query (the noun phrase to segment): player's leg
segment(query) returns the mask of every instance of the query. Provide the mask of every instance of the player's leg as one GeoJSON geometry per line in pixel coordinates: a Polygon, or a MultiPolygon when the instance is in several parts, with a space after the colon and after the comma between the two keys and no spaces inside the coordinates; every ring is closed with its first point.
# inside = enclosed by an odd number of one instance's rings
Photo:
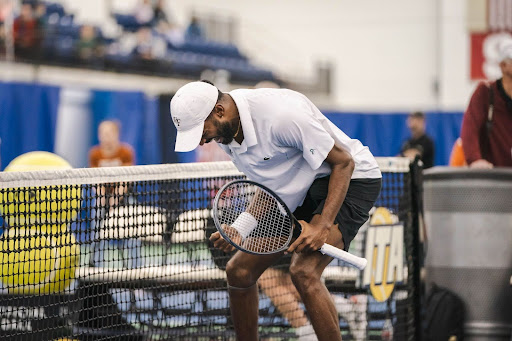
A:
{"type": "Polygon", "coordinates": [[[309,324],[309,322],[303,310],[300,305],[300,296],[292,282],[290,274],[288,272],[278,269],[272,268],[268,268],[262,275],[259,280],[258,283],[262,291],[268,296],[272,303],[287,320],[293,328],[298,328],[309,324]]]}
{"type": "MultiPolygon", "coordinates": [[[[323,255],[319,252],[295,254],[292,260],[291,270],[292,278],[303,300],[319,340],[341,340],[338,317],[335,307],[325,285],[320,280],[321,274],[332,258],[323,255]]],[[[368,213],[380,193],[381,179],[352,179],[342,206],[335,220],[337,224],[331,228],[327,243],[343,249],[348,247],[362,225],[369,217],[368,213]]],[[[316,179],[309,191],[305,201],[309,205],[298,208],[296,212],[303,220],[308,220],[307,215],[311,205],[316,206],[313,212],[312,222],[319,218],[318,214],[321,214],[328,192],[329,177],[316,179]]]]}
{"type": "MultiPolygon", "coordinates": [[[[321,276],[325,268],[332,260],[330,256],[323,255],[319,252],[308,252],[306,253],[294,254],[290,270],[293,282],[300,294],[316,333],[319,341],[330,341],[341,340],[338,315],[329,292],[321,280],[321,276]]],[[[334,225],[331,229],[327,243],[343,249],[343,241],[341,233],[334,225]]],[[[314,223],[321,216],[315,215],[311,222],[314,223]]]]}
{"type": "Polygon", "coordinates": [[[258,279],[264,271],[278,259],[282,256],[282,253],[267,255],[253,255],[242,252],[237,252],[229,261],[226,267],[226,271],[229,289],[230,304],[231,314],[238,341],[258,341],[258,288],[256,284],[258,279]]]}

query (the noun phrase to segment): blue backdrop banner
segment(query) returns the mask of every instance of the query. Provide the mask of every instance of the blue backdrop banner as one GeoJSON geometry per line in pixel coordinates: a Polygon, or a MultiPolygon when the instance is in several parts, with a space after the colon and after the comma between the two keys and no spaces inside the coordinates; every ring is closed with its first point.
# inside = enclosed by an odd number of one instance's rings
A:
{"type": "MultiPolygon", "coordinates": [[[[325,112],[326,116],[336,125],[348,135],[353,138],[360,140],[363,144],[368,146],[371,152],[376,156],[395,156],[399,154],[402,143],[411,136],[406,124],[408,113],[358,113],[336,112],[325,112]]],[[[427,134],[434,140],[435,148],[435,165],[447,165],[452,146],[459,135],[463,114],[462,112],[426,112],[426,124],[427,134]]]]}
{"type": "MultiPolygon", "coordinates": [[[[86,144],[97,144],[97,126],[104,119],[118,119],[121,124],[121,140],[132,145],[136,153],[136,164],[157,164],[163,162],[193,162],[198,158],[194,152],[175,154],[173,150],[174,144],[175,128],[168,116],[168,98],[159,102],[157,98],[149,97],[140,91],[108,91],[92,90],[90,100],[82,104],[87,113],[91,113],[90,126],[76,128],[90,130],[86,144]],[[163,158],[164,153],[172,156],[163,158]],[[163,124],[162,115],[167,119],[163,124]]],[[[0,152],[1,170],[17,156],[26,152],[37,150],[55,152],[55,140],[61,91],[58,87],[36,84],[0,83],[0,131],[1,145],[0,152]]],[[[350,136],[360,140],[367,145],[375,156],[394,156],[398,154],[403,141],[409,137],[406,121],[408,112],[324,112],[328,118],[350,136]]],[[[426,112],[427,132],[435,141],[435,165],[447,165],[452,145],[459,135],[463,112],[426,112]]],[[[85,150],[91,146],[84,146],[85,150]]]]}
{"type": "Polygon", "coordinates": [[[57,117],[57,112],[59,105],[59,88],[53,86],[12,82],[6,83],[0,82],[0,134],[1,142],[0,153],[1,169],[3,170],[11,160],[20,155],[27,152],[36,150],[53,152],[56,129],[57,117]]]}

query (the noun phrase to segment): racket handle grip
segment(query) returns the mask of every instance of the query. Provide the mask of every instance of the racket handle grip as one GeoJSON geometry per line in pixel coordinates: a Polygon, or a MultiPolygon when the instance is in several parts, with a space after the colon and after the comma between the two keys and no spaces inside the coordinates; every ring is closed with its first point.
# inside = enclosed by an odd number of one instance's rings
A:
{"type": "Polygon", "coordinates": [[[354,266],[360,270],[363,270],[367,264],[367,260],[364,258],[358,257],[341,249],[340,249],[329,244],[324,244],[319,250],[321,253],[346,262],[354,266]]]}

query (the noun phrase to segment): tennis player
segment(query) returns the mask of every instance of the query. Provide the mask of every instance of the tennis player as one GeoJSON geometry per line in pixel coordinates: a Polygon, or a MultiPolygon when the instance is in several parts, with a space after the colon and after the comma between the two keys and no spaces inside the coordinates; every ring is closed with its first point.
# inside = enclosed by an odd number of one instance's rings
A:
{"type": "MultiPolygon", "coordinates": [[[[347,250],[361,225],[369,218],[368,214],[380,192],[382,176],[375,159],[367,147],[357,140],[350,138],[325,117],[308,98],[297,92],[285,89],[239,89],[224,94],[208,81],[188,83],[179,89],[171,101],[171,115],[177,130],[175,150],[181,152],[190,151],[199,146],[215,140],[230,157],[237,168],[249,178],[270,188],[282,199],[301,223],[303,231],[285,252],[267,255],[253,255],[237,251],[226,266],[231,312],[238,341],[258,341],[258,297],[257,280],[264,271],[286,253],[293,253],[289,272],[308,313],[319,341],[341,340],[338,315],[328,290],[321,280],[322,272],[333,259],[316,251],[325,243],[347,250]]],[[[227,252],[234,248],[216,232],[210,238],[216,247],[227,252]]]]}

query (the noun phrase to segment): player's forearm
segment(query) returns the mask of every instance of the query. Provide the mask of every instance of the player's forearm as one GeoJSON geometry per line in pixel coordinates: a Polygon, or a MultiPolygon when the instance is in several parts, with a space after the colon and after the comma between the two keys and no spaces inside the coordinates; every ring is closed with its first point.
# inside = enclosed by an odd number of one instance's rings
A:
{"type": "Polygon", "coordinates": [[[334,221],[336,216],[339,211],[347,193],[353,171],[355,166],[352,157],[345,157],[342,162],[332,165],[331,164],[332,170],[330,177],[328,189],[328,193],[322,213],[322,218],[331,225],[334,221]]]}

